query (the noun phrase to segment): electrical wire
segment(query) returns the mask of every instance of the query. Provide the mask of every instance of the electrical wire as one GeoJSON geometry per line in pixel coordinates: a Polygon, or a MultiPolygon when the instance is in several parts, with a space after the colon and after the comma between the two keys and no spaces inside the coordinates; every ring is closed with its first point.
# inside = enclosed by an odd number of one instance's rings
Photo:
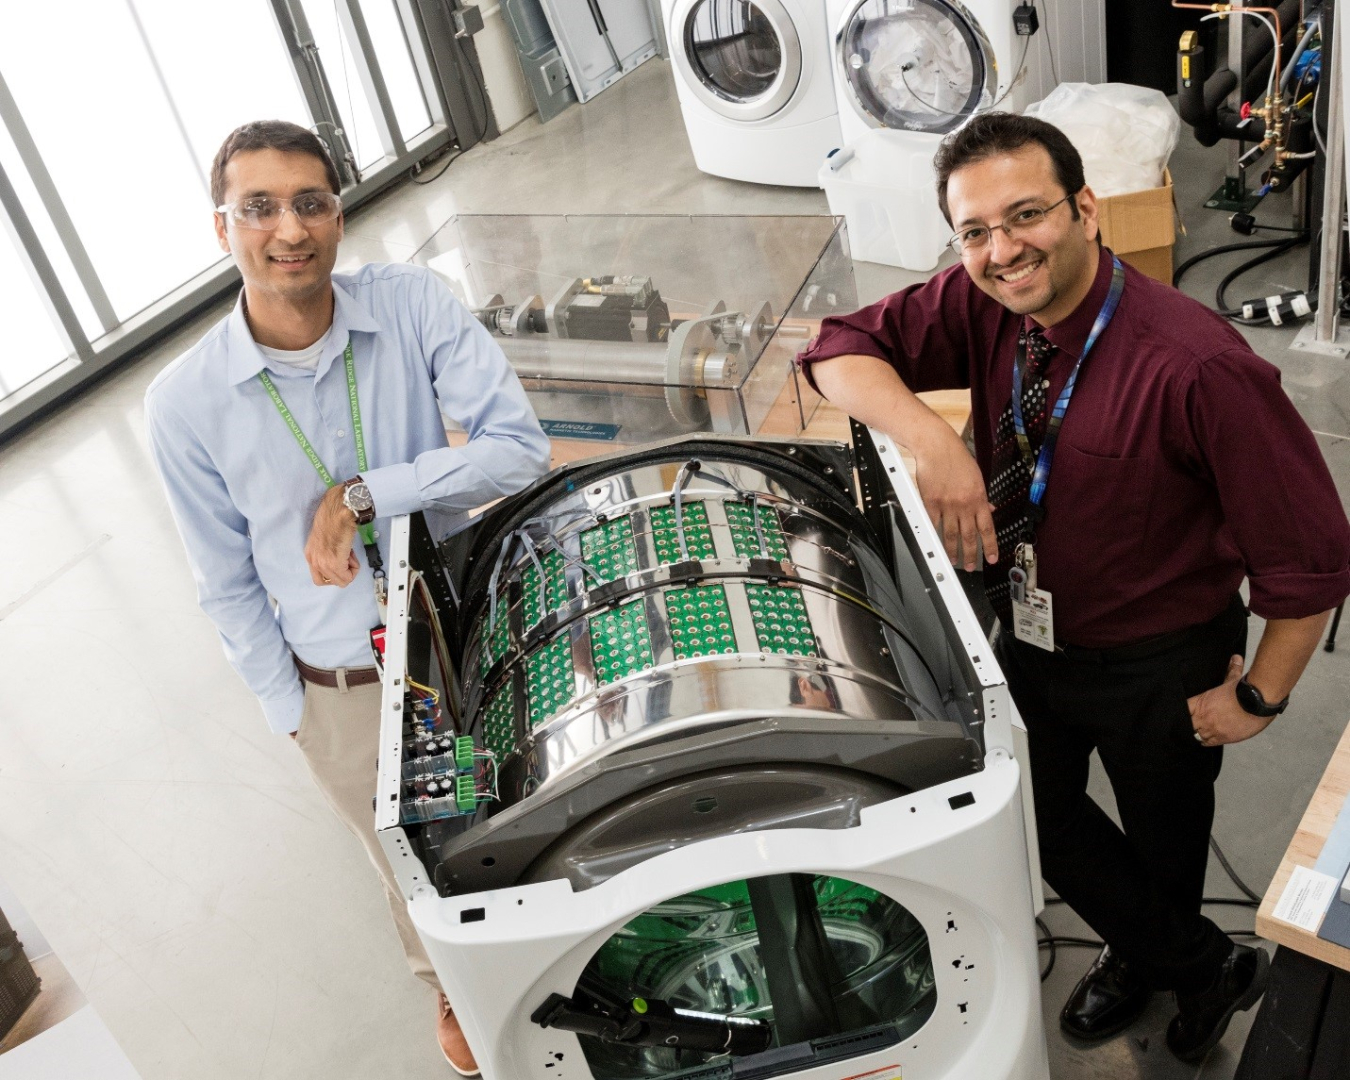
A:
{"type": "Polygon", "coordinates": [[[1273,44],[1271,71],[1266,92],[1266,100],[1273,100],[1276,80],[1280,74],[1274,60],[1280,49],[1280,38],[1275,26],[1267,16],[1257,11],[1246,8],[1233,7],[1226,11],[1212,13],[1201,17],[1201,22],[1225,18],[1230,14],[1243,15],[1258,19],[1265,25],[1271,36],[1273,44]]]}
{"type": "MultiPolygon", "coordinates": [[[[1035,922],[1041,936],[1037,940],[1038,947],[1049,950],[1048,962],[1040,974],[1040,981],[1044,983],[1055,968],[1058,947],[1102,949],[1106,944],[1102,941],[1083,937],[1054,935],[1042,918],[1036,917],[1035,922]]],[[[1231,882],[1245,895],[1246,899],[1207,897],[1203,898],[1201,906],[1234,906],[1252,909],[1260,906],[1261,898],[1247,886],[1228,860],[1212,833],[1209,839],[1210,846],[1231,882]]],[[[1222,930],[1230,938],[1260,939],[1260,935],[1252,931],[1238,930],[1222,930]]],[[[1046,906],[1065,905],[1066,901],[1058,897],[1046,898],[1046,906]]]]}
{"type": "Polygon", "coordinates": [[[459,153],[448,154],[447,159],[441,166],[435,174],[423,179],[418,179],[420,166],[414,166],[409,175],[411,182],[420,185],[425,185],[433,182],[446,172],[450,165],[463,155],[464,151],[460,149],[459,153]]]}
{"type": "Polygon", "coordinates": [[[1223,278],[1217,287],[1215,300],[1217,312],[1233,321],[1248,325],[1257,325],[1267,323],[1267,318],[1246,318],[1240,309],[1227,309],[1226,291],[1229,285],[1238,277],[1259,265],[1271,260],[1306,242],[1309,237],[1305,234],[1287,239],[1270,250],[1240,265],[1223,278]]]}
{"type": "MultiPolygon", "coordinates": [[[[1047,21],[1042,28],[1045,33],[1045,38],[1047,46],[1047,51],[1051,67],[1054,86],[1057,87],[1060,85],[1060,79],[1057,72],[1057,68],[1053,45],[1049,31],[1048,16],[1047,21]]],[[[1032,5],[1034,9],[1037,5],[1033,2],[1032,5]]]]}
{"type": "MultiPolygon", "coordinates": [[[[974,111],[988,111],[997,108],[1011,93],[1024,73],[1030,40],[1029,36],[1023,38],[1023,45],[1017,69],[1004,92],[984,110],[978,109],[974,111]]],[[[921,97],[908,82],[907,75],[908,68],[902,65],[900,72],[902,82],[915,100],[933,112],[952,117],[961,117],[973,114],[966,112],[952,112],[940,108],[921,97]]]]}

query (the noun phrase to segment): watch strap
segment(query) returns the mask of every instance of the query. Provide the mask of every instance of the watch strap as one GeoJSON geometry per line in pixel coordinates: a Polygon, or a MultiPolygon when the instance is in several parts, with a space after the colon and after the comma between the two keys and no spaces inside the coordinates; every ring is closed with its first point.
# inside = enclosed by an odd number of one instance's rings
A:
{"type": "Polygon", "coordinates": [[[366,486],[364,479],[358,476],[344,482],[343,504],[354,513],[357,526],[363,526],[372,523],[376,516],[373,503],[362,511],[353,507],[348,499],[348,494],[352,488],[358,485],[366,486]]]}
{"type": "Polygon", "coordinates": [[[1272,704],[1266,702],[1260,690],[1248,681],[1245,673],[1236,686],[1236,695],[1241,706],[1250,714],[1262,717],[1271,717],[1279,715],[1287,708],[1289,701],[1288,695],[1282,701],[1272,704]]]}

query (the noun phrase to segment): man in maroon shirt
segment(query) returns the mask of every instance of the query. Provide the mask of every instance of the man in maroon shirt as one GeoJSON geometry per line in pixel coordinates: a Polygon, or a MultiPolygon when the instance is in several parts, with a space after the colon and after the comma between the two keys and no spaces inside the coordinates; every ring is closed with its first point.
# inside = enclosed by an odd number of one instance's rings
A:
{"type": "Polygon", "coordinates": [[[828,318],[801,363],[826,398],[908,448],[916,460],[918,488],[954,562],[973,572],[983,546],[987,592],[1003,623],[998,655],[1027,728],[1044,877],[1107,943],[1061,1013],[1064,1029],[1082,1038],[1102,1038],[1133,1023],[1155,989],[1174,989],[1178,1011],[1168,1030],[1168,1046],[1184,1060],[1198,1060],[1217,1044],[1233,1014],[1261,997],[1268,965],[1264,952],[1233,944],[1200,910],[1222,746],[1258,735],[1282,709],[1319,640],[1328,613],[1350,592],[1350,528],[1318,446],[1280,386],[1278,370],[1255,355],[1231,325],[1187,297],[1120,264],[1098,241],[1097,206],[1076,151],[1059,129],[1030,118],[987,112],[948,137],[937,157],[938,193],[962,264],[847,317],[828,318]],[[972,391],[975,455],[914,392],[966,386],[972,391]],[[1090,756],[1095,748],[1112,783],[1123,831],[1086,794],[1090,756]],[[1245,676],[1246,613],[1237,591],[1244,577],[1266,629],[1245,676]]]}

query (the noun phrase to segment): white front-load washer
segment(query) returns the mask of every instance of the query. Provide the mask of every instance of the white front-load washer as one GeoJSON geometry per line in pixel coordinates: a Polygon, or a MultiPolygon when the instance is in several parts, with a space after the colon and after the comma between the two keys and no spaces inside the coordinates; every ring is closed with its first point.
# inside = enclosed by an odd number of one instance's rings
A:
{"type": "Polygon", "coordinates": [[[663,0],[663,10],[678,97],[696,164],[705,173],[744,181],[787,186],[816,187],[819,164],[841,141],[825,0],[663,0]]]}

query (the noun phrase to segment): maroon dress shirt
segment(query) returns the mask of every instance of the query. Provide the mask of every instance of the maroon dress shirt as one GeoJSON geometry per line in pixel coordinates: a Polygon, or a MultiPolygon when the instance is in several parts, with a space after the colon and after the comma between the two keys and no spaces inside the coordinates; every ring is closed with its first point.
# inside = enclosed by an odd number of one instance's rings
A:
{"type": "MultiPolygon", "coordinates": [[[[1255,355],[1232,325],[1199,303],[1127,266],[1125,290],[1115,317],[1083,364],[1059,437],[1044,502],[1047,515],[1037,532],[1038,585],[1052,594],[1058,641],[1092,649],[1120,646],[1199,624],[1219,614],[1246,576],[1252,611],[1265,618],[1302,618],[1333,608],[1350,593],[1350,525],[1318,444],[1281,387],[1278,369],[1255,355]]],[[[982,293],[959,265],[848,316],[825,318],[819,335],[799,359],[809,379],[813,363],[846,354],[874,355],[890,364],[913,392],[970,387],[976,459],[988,481],[994,429],[1011,393],[1016,338],[1025,320],[982,293]]],[[[1044,332],[1056,349],[1048,370],[1050,402],[1057,400],[1109,289],[1113,261],[1103,247],[1093,288],[1075,312],[1044,332]]],[[[1000,552],[1000,564],[1008,566],[1011,552],[1000,552]]]]}

